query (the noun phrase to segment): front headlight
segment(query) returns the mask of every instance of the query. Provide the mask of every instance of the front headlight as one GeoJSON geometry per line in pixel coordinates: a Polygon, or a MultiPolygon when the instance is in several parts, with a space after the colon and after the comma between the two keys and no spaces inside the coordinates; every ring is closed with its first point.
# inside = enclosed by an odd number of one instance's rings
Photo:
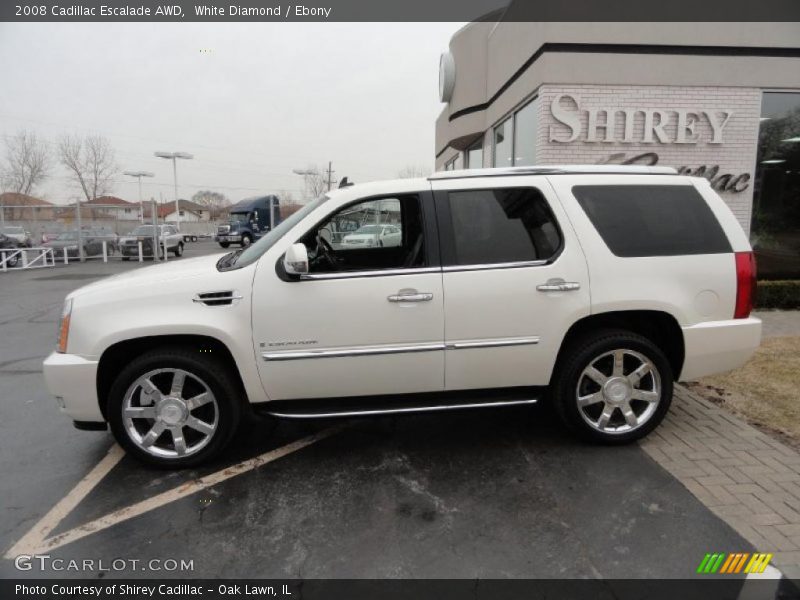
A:
{"type": "Polygon", "coordinates": [[[66,353],[72,308],[73,303],[71,297],[65,300],[59,322],[58,331],[57,348],[57,352],[62,353],[66,353]]]}

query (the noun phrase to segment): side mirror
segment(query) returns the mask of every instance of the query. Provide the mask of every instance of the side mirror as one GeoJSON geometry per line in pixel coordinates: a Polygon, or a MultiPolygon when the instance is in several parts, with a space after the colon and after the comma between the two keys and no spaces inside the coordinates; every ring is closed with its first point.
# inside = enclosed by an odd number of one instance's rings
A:
{"type": "Polygon", "coordinates": [[[308,253],[305,244],[301,243],[294,243],[287,251],[283,260],[286,273],[292,275],[299,275],[308,273],[309,268],[308,253]]]}

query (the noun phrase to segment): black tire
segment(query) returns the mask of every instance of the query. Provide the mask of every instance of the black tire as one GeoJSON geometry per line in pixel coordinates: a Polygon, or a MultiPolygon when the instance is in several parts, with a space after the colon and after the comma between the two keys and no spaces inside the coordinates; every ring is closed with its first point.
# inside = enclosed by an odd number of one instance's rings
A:
{"type": "MultiPolygon", "coordinates": [[[[673,373],[669,362],[664,354],[652,341],[635,333],[623,330],[603,330],[586,335],[570,344],[556,368],[551,387],[551,398],[556,412],[567,427],[580,437],[587,441],[612,445],[629,443],[645,437],[659,425],[668,411],[673,395],[673,373]],[[581,409],[578,405],[579,385],[594,385],[602,391],[602,386],[587,381],[587,377],[581,377],[584,370],[599,358],[615,350],[628,350],[647,358],[655,368],[654,374],[644,376],[639,384],[644,389],[657,381],[661,388],[657,403],[647,419],[632,430],[613,433],[599,430],[588,423],[586,419],[593,420],[588,411],[602,410],[607,404],[598,401],[597,407],[581,409]]],[[[623,409],[611,407],[613,417],[611,423],[624,421],[623,409]]],[[[634,399],[629,406],[648,407],[648,402],[634,399]]],[[[639,360],[633,355],[626,355],[622,362],[627,362],[639,360]]],[[[609,360],[612,370],[614,365],[613,355],[600,361],[609,360]]],[[[601,371],[601,375],[613,375],[610,371],[601,371]]],[[[593,393],[597,389],[588,389],[583,394],[593,393]]],[[[622,370],[626,379],[632,373],[622,370]]]]}
{"type": "Polygon", "coordinates": [[[183,254],[184,246],[182,242],[178,244],[178,246],[174,249],[174,253],[175,257],[181,257],[183,254]]]}
{"type": "Polygon", "coordinates": [[[144,463],[158,468],[173,469],[193,467],[208,461],[221,452],[229,444],[240,423],[242,412],[240,387],[230,369],[211,357],[201,355],[199,351],[180,347],[169,347],[144,353],[127,365],[117,377],[112,385],[107,399],[106,414],[113,434],[118,442],[130,455],[144,463]],[[130,436],[125,426],[122,413],[125,396],[130,386],[141,376],[151,371],[166,368],[181,369],[202,380],[216,397],[218,412],[218,422],[215,430],[207,444],[195,453],[180,457],[165,457],[155,456],[142,449],[130,436]]]}
{"type": "Polygon", "coordinates": [[[223,249],[227,249],[229,247],[230,243],[228,242],[219,242],[220,245],[223,249]]]}
{"type": "Polygon", "coordinates": [[[242,236],[241,248],[245,248],[250,246],[252,242],[252,237],[246,234],[242,236]]]}
{"type": "Polygon", "coordinates": [[[8,253],[8,257],[6,261],[6,265],[10,268],[12,268],[16,267],[19,261],[19,255],[16,254],[12,255],[10,254],[12,253],[8,253]]]}

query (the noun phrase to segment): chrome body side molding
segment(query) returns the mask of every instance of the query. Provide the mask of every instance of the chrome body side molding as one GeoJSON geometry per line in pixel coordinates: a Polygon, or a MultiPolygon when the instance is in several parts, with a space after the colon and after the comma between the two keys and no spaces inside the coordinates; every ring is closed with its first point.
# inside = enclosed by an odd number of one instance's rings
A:
{"type": "Polygon", "coordinates": [[[335,349],[321,349],[292,351],[262,352],[263,361],[279,361],[324,358],[333,358],[423,352],[447,350],[458,350],[539,344],[540,339],[538,336],[529,337],[455,341],[444,343],[422,343],[386,346],[370,346],[335,349]]]}
{"type": "Polygon", "coordinates": [[[296,412],[265,411],[270,415],[275,417],[297,419],[307,419],[341,417],[354,417],[399,414],[408,414],[478,408],[487,408],[526,405],[532,405],[538,403],[538,398],[527,399],[468,403],[433,405],[381,409],[347,410],[339,412],[334,411],[320,412],[296,412]]]}

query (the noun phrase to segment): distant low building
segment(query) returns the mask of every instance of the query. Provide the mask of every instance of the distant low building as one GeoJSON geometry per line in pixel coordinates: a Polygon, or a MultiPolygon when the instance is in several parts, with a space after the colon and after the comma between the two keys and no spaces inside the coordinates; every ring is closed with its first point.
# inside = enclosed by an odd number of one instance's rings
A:
{"type": "Polygon", "coordinates": [[[98,219],[110,219],[130,221],[140,221],[140,207],[138,203],[130,202],[115,196],[101,196],[92,200],[84,202],[83,205],[91,208],[92,217],[98,219]]]}
{"type": "MultiPolygon", "coordinates": [[[[174,223],[180,220],[180,222],[208,222],[210,219],[210,211],[208,207],[187,200],[181,199],[178,202],[179,211],[176,215],[175,201],[169,201],[158,205],[157,214],[159,219],[165,222],[169,222],[174,223]]],[[[145,220],[151,218],[151,212],[148,203],[145,203],[145,220]]]]}
{"type": "Polygon", "coordinates": [[[3,208],[3,215],[6,220],[53,220],[55,211],[51,202],[25,194],[10,192],[0,193],[0,204],[3,208]]]}

